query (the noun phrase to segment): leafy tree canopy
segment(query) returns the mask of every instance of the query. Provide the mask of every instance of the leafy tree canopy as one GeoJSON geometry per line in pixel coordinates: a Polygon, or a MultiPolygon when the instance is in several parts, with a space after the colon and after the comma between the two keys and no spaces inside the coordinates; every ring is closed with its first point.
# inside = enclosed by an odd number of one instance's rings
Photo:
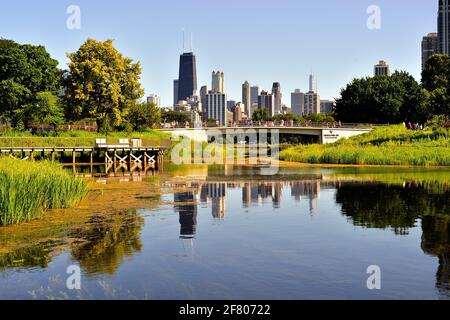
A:
{"type": "Polygon", "coordinates": [[[70,60],[69,69],[65,76],[66,92],[65,98],[66,108],[66,114],[69,119],[76,120],[87,118],[96,119],[100,128],[111,125],[117,127],[123,123],[130,108],[135,105],[144,93],[140,84],[141,66],[139,62],[134,63],[132,59],[123,56],[113,45],[113,40],[108,40],[103,42],[92,39],[88,39],[77,52],[68,54],[70,60]]]}
{"type": "Polygon", "coordinates": [[[11,123],[14,127],[19,126],[21,119],[17,117],[23,114],[23,110],[27,104],[36,102],[38,92],[50,92],[53,94],[59,94],[61,87],[61,72],[57,67],[59,62],[53,59],[43,46],[35,46],[27,44],[22,45],[10,40],[0,39],[0,118],[11,123]]]}
{"type": "Polygon", "coordinates": [[[337,100],[335,111],[336,119],[343,122],[372,123],[384,124],[391,123],[400,123],[404,121],[425,122],[430,115],[430,111],[428,107],[428,94],[417,82],[411,75],[406,72],[399,72],[397,71],[390,76],[380,76],[357,79],[355,79],[341,91],[341,98],[337,100]]]}
{"type": "Polygon", "coordinates": [[[134,132],[135,131],[144,131],[150,128],[159,128],[160,123],[161,119],[161,111],[159,107],[154,104],[144,103],[138,103],[131,106],[128,113],[127,120],[134,132]]]}
{"type": "Polygon", "coordinates": [[[252,119],[255,121],[269,121],[270,119],[269,113],[267,109],[263,108],[261,109],[256,109],[253,114],[252,119]]]}
{"type": "Polygon", "coordinates": [[[450,116],[450,57],[447,55],[442,55],[434,55],[428,60],[422,73],[422,82],[423,86],[429,93],[429,97],[431,112],[435,115],[441,115],[450,116]]]}
{"type": "Polygon", "coordinates": [[[52,126],[53,130],[57,131],[58,127],[64,123],[64,112],[60,102],[59,98],[50,92],[41,92],[37,94],[36,103],[28,105],[25,109],[25,115],[27,123],[38,125],[47,125],[52,126]]]}
{"type": "Polygon", "coordinates": [[[188,122],[190,121],[190,117],[186,114],[181,112],[173,111],[164,111],[166,112],[162,112],[161,117],[162,120],[167,123],[174,122],[183,123],[188,122]]]}

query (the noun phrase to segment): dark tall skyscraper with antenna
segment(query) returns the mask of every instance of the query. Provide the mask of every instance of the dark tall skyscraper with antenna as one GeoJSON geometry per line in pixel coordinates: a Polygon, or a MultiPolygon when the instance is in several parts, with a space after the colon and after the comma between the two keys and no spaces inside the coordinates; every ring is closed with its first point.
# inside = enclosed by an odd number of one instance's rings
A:
{"type": "Polygon", "coordinates": [[[183,53],[180,57],[179,77],[178,88],[178,101],[185,100],[192,96],[196,93],[197,89],[197,79],[196,62],[196,58],[193,52],[189,52],[187,53],[183,53]]]}

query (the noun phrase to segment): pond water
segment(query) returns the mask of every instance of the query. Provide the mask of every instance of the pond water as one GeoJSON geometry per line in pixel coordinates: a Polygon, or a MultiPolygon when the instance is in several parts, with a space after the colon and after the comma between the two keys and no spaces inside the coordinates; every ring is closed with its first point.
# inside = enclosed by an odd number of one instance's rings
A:
{"type": "Polygon", "coordinates": [[[242,167],[214,168],[201,167],[167,172],[156,177],[136,177],[96,180],[91,182],[95,189],[78,209],[49,212],[42,220],[16,227],[0,228],[0,299],[449,299],[450,292],[450,169],[310,168],[284,168],[275,176],[260,176],[259,170],[242,167]],[[81,290],[71,290],[66,287],[67,269],[72,264],[81,269],[81,290]],[[367,268],[374,265],[381,269],[381,290],[369,290],[367,286],[367,268]]]}

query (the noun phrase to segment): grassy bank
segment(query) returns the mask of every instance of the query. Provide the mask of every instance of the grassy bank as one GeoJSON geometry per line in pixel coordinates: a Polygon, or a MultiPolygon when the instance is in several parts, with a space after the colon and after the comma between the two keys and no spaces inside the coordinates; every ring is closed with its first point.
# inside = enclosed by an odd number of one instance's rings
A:
{"type": "Polygon", "coordinates": [[[5,225],[16,224],[29,221],[40,216],[45,209],[62,208],[67,208],[76,204],[79,200],[85,196],[87,189],[85,181],[81,178],[77,178],[64,171],[61,167],[55,164],[44,162],[27,162],[4,158],[0,158],[0,226],[5,225]]]}
{"type": "Polygon", "coordinates": [[[369,133],[347,139],[343,139],[334,144],[326,145],[307,145],[299,146],[287,149],[280,152],[280,160],[317,164],[345,164],[368,165],[402,165],[425,166],[450,166],[450,131],[445,129],[418,131],[408,130],[402,126],[389,126],[376,129],[369,133]]]}
{"type": "Polygon", "coordinates": [[[142,139],[143,145],[150,146],[161,146],[166,147],[170,146],[170,135],[164,132],[153,130],[141,133],[116,132],[112,132],[107,135],[82,131],[61,132],[56,136],[43,137],[41,136],[35,136],[28,132],[7,131],[0,134],[0,147],[12,148],[15,147],[90,147],[94,145],[96,138],[107,138],[107,142],[111,144],[118,143],[120,138],[138,138],[142,139]]]}

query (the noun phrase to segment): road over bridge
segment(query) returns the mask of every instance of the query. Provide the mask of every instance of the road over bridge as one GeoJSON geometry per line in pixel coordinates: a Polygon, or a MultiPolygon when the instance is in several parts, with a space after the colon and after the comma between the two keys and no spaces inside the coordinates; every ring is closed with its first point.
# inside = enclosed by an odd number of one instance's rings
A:
{"type": "Polygon", "coordinates": [[[180,128],[160,129],[163,131],[171,133],[173,137],[186,137],[196,141],[207,142],[213,136],[217,136],[218,132],[222,133],[224,135],[233,135],[239,132],[241,133],[250,135],[256,133],[266,130],[268,134],[275,133],[279,133],[279,135],[294,135],[314,137],[314,141],[323,144],[333,143],[342,138],[347,138],[369,132],[373,129],[370,126],[364,127],[345,125],[336,128],[325,126],[308,126],[304,127],[300,126],[239,126],[204,128],[180,128]]]}

